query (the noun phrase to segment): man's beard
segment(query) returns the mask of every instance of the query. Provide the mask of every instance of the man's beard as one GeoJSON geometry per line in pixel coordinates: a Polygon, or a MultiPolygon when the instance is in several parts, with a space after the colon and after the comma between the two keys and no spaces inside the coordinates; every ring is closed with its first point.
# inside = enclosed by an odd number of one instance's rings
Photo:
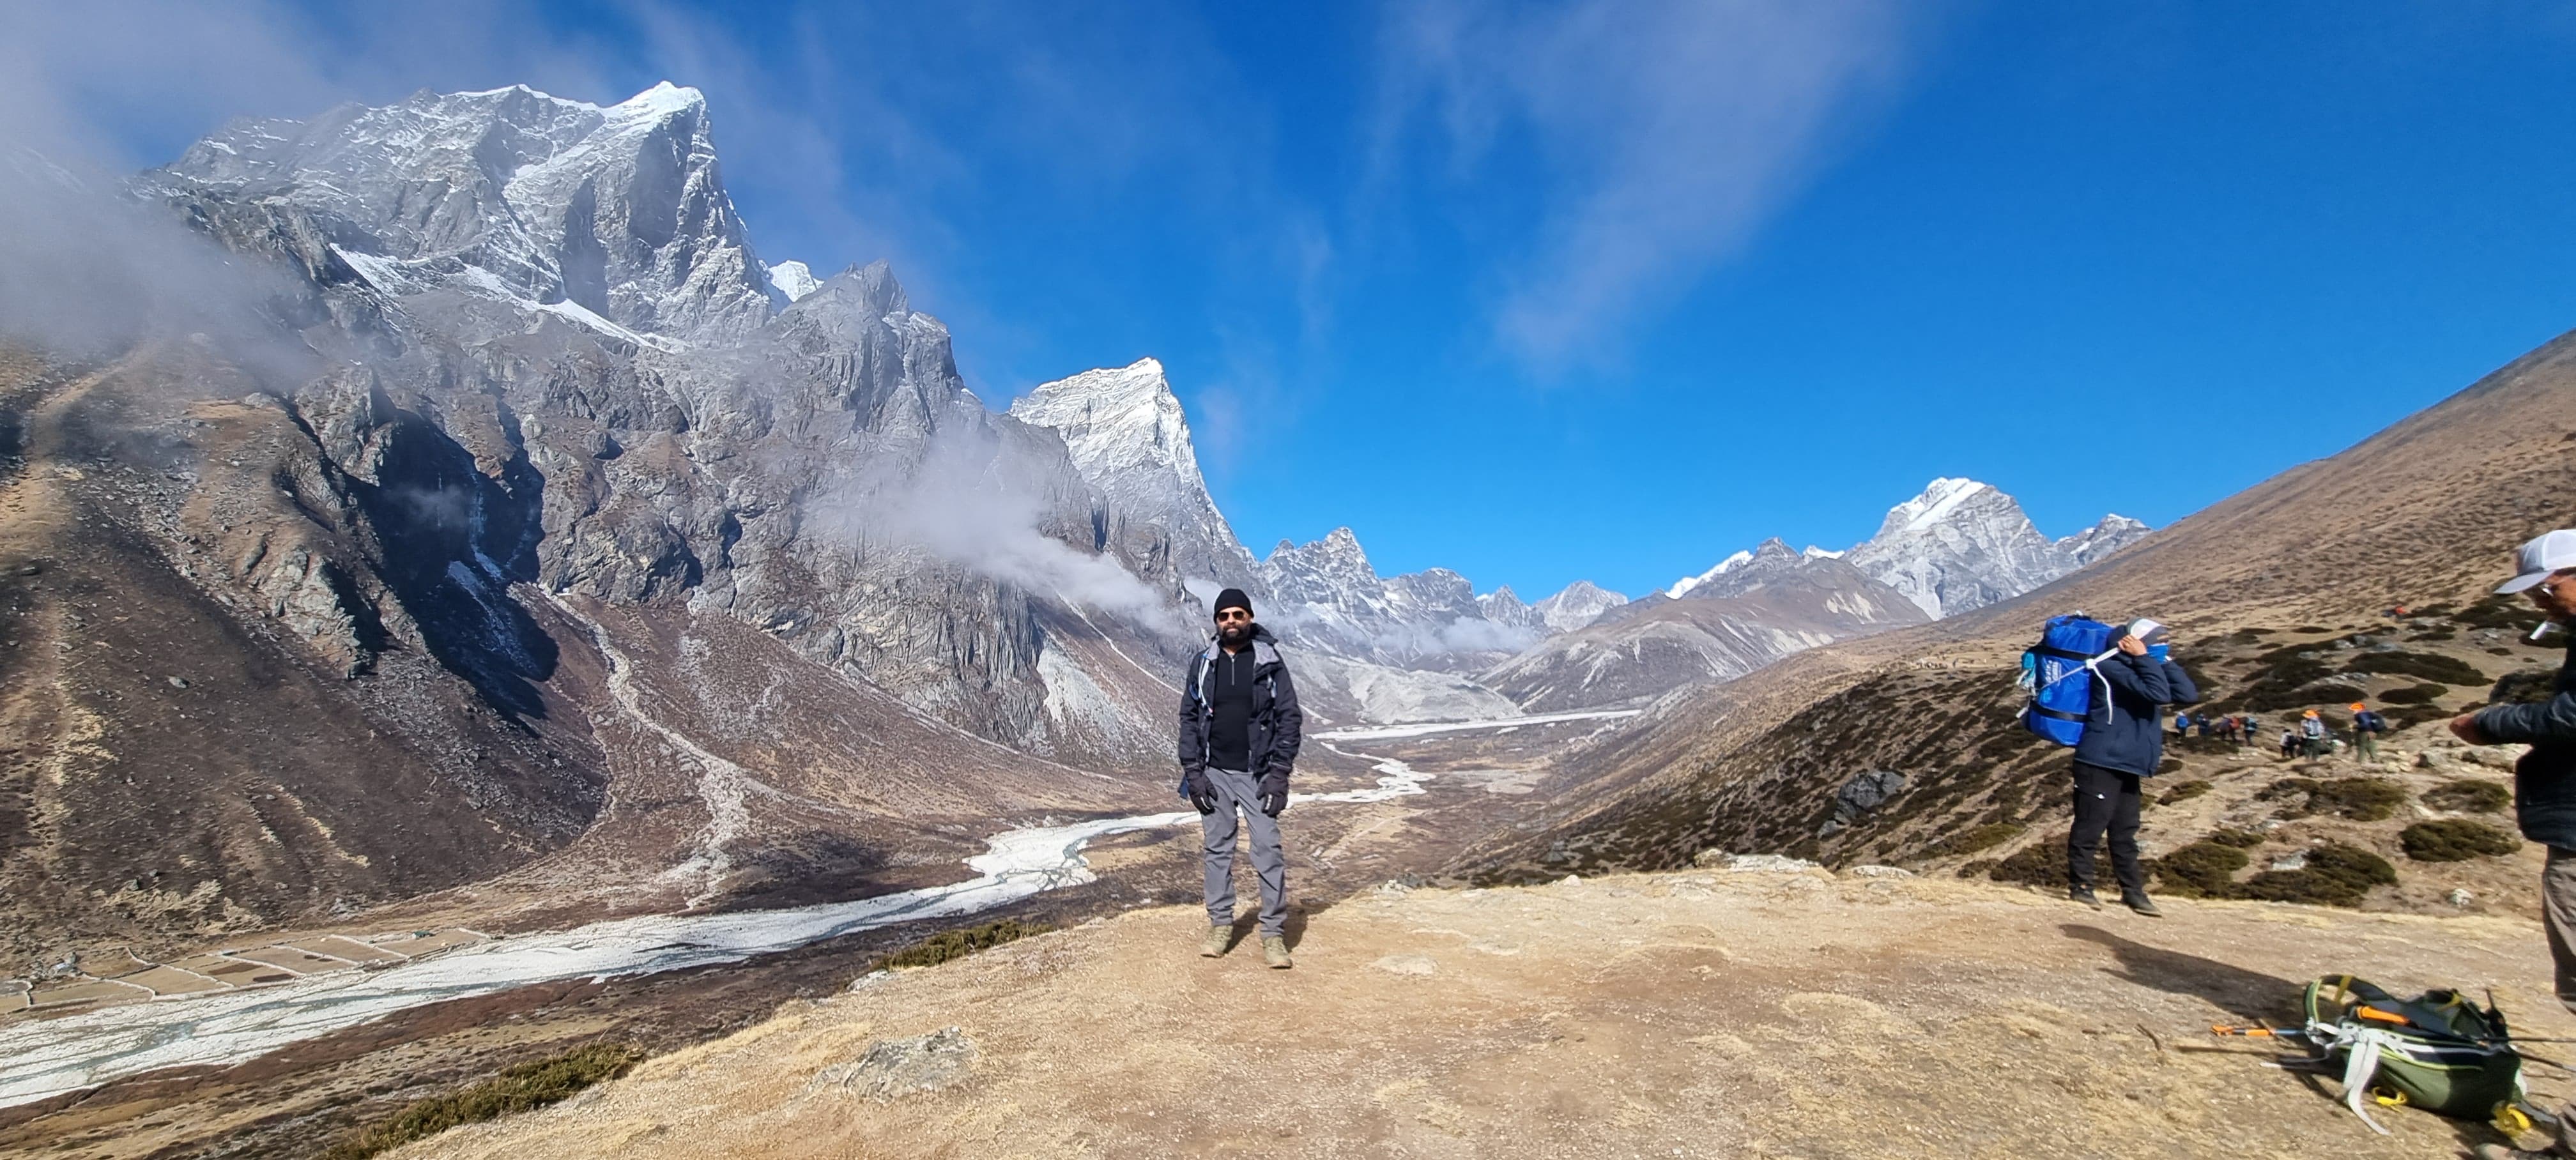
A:
{"type": "Polygon", "coordinates": [[[1222,625],[1218,627],[1218,635],[1221,641],[1228,644],[1239,644],[1248,639],[1252,631],[1252,625],[1249,621],[1222,625]]]}

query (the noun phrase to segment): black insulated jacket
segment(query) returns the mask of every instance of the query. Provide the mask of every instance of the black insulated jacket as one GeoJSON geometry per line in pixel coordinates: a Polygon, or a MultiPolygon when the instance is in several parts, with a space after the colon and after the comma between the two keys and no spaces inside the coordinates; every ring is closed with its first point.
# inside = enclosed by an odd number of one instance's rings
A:
{"type": "MultiPolygon", "coordinates": [[[[1246,770],[1284,789],[1302,741],[1302,720],[1294,684],[1268,629],[1255,625],[1248,657],[1253,666],[1246,730],[1246,770]]],[[[1181,686],[1177,755],[1184,776],[1211,765],[1211,731],[1214,715],[1210,694],[1213,667],[1226,657],[1221,645],[1213,641],[1191,662],[1181,686]]]]}

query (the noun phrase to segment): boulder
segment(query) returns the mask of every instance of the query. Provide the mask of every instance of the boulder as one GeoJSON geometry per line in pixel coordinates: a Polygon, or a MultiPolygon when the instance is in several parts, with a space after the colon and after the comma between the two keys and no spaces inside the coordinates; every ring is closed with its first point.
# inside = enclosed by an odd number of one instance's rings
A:
{"type": "Polygon", "coordinates": [[[925,1035],[874,1041],[858,1060],[827,1067],[815,1077],[814,1086],[829,1087],[874,1100],[888,1100],[907,1095],[945,1089],[969,1076],[977,1049],[958,1027],[952,1026],[925,1035]]]}

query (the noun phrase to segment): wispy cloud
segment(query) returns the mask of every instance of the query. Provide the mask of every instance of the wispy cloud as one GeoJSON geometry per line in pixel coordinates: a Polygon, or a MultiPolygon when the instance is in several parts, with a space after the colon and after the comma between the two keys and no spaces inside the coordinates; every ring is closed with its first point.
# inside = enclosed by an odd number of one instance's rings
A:
{"type": "Polygon", "coordinates": [[[1542,368],[1561,366],[1631,333],[1636,315],[1666,303],[1738,246],[1828,155],[1846,118],[1889,88],[1906,56],[1907,9],[1893,0],[1586,0],[1564,7],[1530,8],[1433,0],[1392,7],[1383,40],[1383,97],[1374,132],[1373,180],[1384,184],[1426,134],[1444,145],[1451,179],[1483,180],[1494,153],[1526,147],[1543,178],[1534,233],[1503,276],[1492,325],[1506,347],[1542,368]]]}

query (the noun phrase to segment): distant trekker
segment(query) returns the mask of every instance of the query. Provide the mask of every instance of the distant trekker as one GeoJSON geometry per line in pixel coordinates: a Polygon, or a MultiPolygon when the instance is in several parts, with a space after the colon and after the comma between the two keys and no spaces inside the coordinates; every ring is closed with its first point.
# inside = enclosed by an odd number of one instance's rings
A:
{"type": "MultiPolygon", "coordinates": [[[[2527,743],[2532,747],[2515,764],[2515,799],[2518,824],[2524,838],[2547,846],[2542,885],[2543,917],[2555,968],[2555,993],[2563,1005],[2576,1012],[2576,651],[2569,651],[2556,677],[2552,699],[2542,703],[2497,705],[2453,718],[2448,727],[2462,740],[2473,745],[2527,743]]],[[[2576,530],[2553,530],[2519,548],[2517,574],[2494,590],[2500,594],[2524,592],[2550,623],[2565,626],[2576,622],[2576,530]]],[[[2537,1154],[2492,1144],[2479,1146],[2478,1155],[2489,1160],[2518,1156],[2576,1156],[2576,1104],[2561,1111],[2553,1147],[2537,1154]]],[[[2575,638],[2561,632],[2558,648],[2575,638]]]]}
{"type": "Polygon", "coordinates": [[[2379,761],[2376,741],[2378,736],[2387,731],[2388,725],[2384,718],[2361,702],[2355,702],[2348,707],[2354,715],[2353,731],[2356,759],[2364,763],[2375,764],[2379,761]]]}
{"type": "Polygon", "coordinates": [[[2299,729],[2304,755],[2312,759],[2322,758],[2330,755],[2329,733],[2319,711],[2311,709],[2303,712],[2299,725],[2299,729]]]}
{"type": "Polygon", "coordinates": [[[2298,755],[2300,747],[2300,736],[2295,730],[2285,729],[2281,735],[2279,748],[2281,758],[2288,759],[2294,758],[2298,755]]]}
{"type": "Polygon", "coordinates": [[[2260,744],[2261,736],[2260,732],[2261,726],[2259,716],[2247,714],[2241,717],[2239,742],[2245,746],[2255,746],[2260,744]]]}
{"type": "Polygon", "coordinates": [[[2094,698],[2073,762],[2074,816],[2067,847],[2071,899],[2099,909],[2101,904],[2095,894],[2095,848],[2107,835],[2114,871],[2122,889],[2122,902],[2138,913],[2153,917],[2161,914],[2145,891],[2136,838],[2140,822],[2141,780],[2154,775],[2162,759],[2161,706],[2195,704],[2200,695],[2189,675],[2166,655],[2168,646],[2141,639],[2162,634],[2153,621],[2138,621],[2118,640],[2116,653],[2094,666],[2109,695],[2094,698]]]}
{"type": "Polygon", "coordinates": [[[1261,941],[1267,966],[1283,970],[1293,965],[1283,933],[1286,913],[1285,858],[1277,819],[1289,803],[1289,776],[1301,742],[1302,720],[1294,685],[1269,632],[1254,621],[1251,603],[1241,589],[1227,588],[1214,602],[1215,635],[1209,646],[1192,660],[1182,685],[1177,756],[1183,772],[1180,791],[1202,815],[1205,901],[1210,924],[1200,953],[1219,958],[1231,947],[1235,905],[1233,871],[1239,813],[1250,833],[1251,859],[1259,881],[1261,941]]]}

